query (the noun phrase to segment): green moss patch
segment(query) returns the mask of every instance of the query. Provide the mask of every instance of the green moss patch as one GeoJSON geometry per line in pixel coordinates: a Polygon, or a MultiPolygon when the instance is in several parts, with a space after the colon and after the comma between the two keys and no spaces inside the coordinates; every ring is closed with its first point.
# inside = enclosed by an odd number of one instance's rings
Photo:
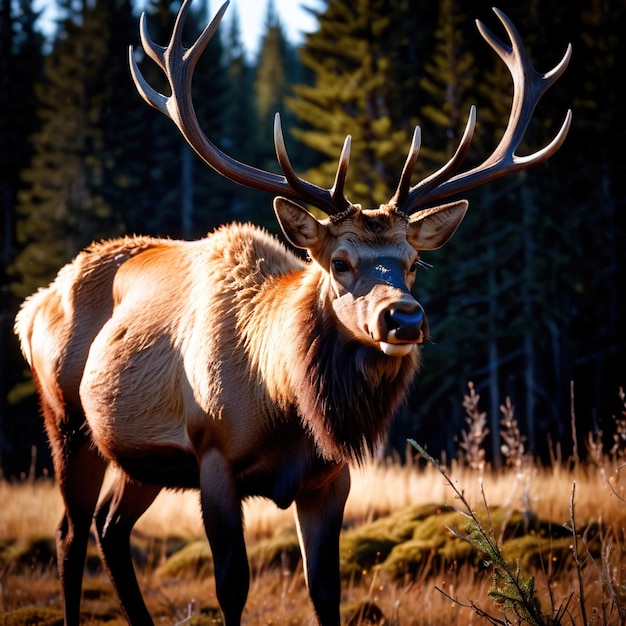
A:
{"type": "Polygon", "coordinates": [[[251,545],[248,550],[248,558],[251,565],[255,571],[263,571],[277,568],[294,572],[301,561],[301,553],[297,535],[293,527],[284,527],[277,530],[272,537],[260,540],[251,545]]]}
{"type": "Polygon", "coordinates": [[[0,626],[63,626],[63,614],[60,609],[31,607],[25,607],[0,615],[0,626]]]}
{"type": "MultiPolygon", "coordinates": [[[[342,575],[344,579],[357,580],[373,571],[391,580],[413,579],[452,563],[482,567],[484,556],[458,535],[463,536],[470,520],[466,515],[447,506],[431,504],[401,511],[345,532],[341,541],[341,557],[342,575]]],[[[552,570],[571,563],[571,536],[570,531],[557,524],[502,507],[493,506],[488,513],[479,511],[476,515],[485,529],[491,528],[506,559],[514,566],[524,571],[535,570],[549,563],[552,570]]]]}
{"type": "Polygon", "coordinates": [[[30,569],[41,569],[46,568],[56,563],[56,550],[54,538],[35,536],[33,537],[21,538],[14,541],[4,541],[0,548],[0,565],[3,567],[10,567],[15,570],[30,569]]]}
{"type": "Polygon", "coordinates": [[[362,576],[371,571],[373,567],[378,566],[385,562],[394,548],[398,545],[410,540],[413,536],[417,523],[436,514],[442,508],[435,505],[425,505],[394,513],[346,531],[342,535],[340,545],[340,554],[342,577],[346,579],[358,580],[362,576]]]}
{"type": "Polygon", "coordinates": [[[186,576],[197,577],[203,578],[213,574],[213,559],[209,545],[206,540],[197,540],[190,542],[167,558],[156,570],[157,575],[162,577],[179,578],[186,576]]]}

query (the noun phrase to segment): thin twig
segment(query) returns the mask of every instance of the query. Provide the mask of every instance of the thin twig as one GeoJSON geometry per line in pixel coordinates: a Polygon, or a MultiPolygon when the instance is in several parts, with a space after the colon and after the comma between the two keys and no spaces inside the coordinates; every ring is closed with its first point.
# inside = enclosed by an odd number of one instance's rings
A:
{"type": "Polygon", "coordinates": [[[572,432],[573,452],[574,463],[576,468],[578,468],[580,460],[579,458],[578,447],[576,424],[575,406],[574,389],[574,383],[573,379],[570,383],[570,401],[571,423],[572,432]]]}
{"type": "Polygon", "coordinates": [[[585,605],[585,596],[582,572],[582,564],[580,560],[577,545],[577,534],[575,518],[575,481],[573,481],[570,502],[570,521],[573,538],[573,545],[572,550],[577,572],[579,591],[579,602],[581,610],[582,622],[584,624],[588,624],[585,605]]]}
{"type": "Polygon", "coordinates": [[[475,613],[489,622],[497,626],[509,626],[509,622],[505,619],[503,620],[496,618],[479,607],[472,601],[468,604],[462,602],[439,587],[435,585],[435,589],[452,602],[463,608],[468,608],[475,612],[475,613]]]}

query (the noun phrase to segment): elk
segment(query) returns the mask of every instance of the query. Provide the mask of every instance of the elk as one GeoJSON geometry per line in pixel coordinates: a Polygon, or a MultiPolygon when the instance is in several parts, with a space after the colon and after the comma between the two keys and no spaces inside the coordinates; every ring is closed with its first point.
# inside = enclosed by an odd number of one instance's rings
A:
{"type": "Polygon", "coordinates": [[[153,624],[139,589],[130,555],[130,530],[163,488],[199,489],[203,521],[214,558],[216,594],[227,626],[239,625],[248,592],[249,570],[242,526],[241,500],[254,496],[269,498],[284,509],[294,503],[306,582],[317,619],[324,626],[339,625],[340,586],[338,541],[350,482],[349,465],[362,463],[378,445],[420,366],[420,346],[429,334],[425,312],[412,294],[421,250],[437,250],[451,237],[467,210],[467,201],[439,202],[499,177],[542,163],[561,147],[570,126],[571,110],[551,143],[529,156],[515,155],[539,99],[568,66],[571,47],[553,70],[543,75],[532,68],[517,31],[506,16],[495,10],[512,43],[506,45],[478,21],[479,32],[508,66],[515,86],[509,124],[493,153],[480,165],[457,174],[469,150],[477,117],[473,106],[456,152],[441,169],[412,186],[411,179],[421,143],[418,126],[395,194],[388,203],[369,210],[350,202],[344,192],[351,138],[345,140],[333,186],[325,190],[298,177],[290,164],[277,114],[273,134],[282,175],[259,170],[223,154],[204,134],[194,113],[190,87],[195,64],[215,32],[228,4],[224,4],[194,44],[187,50],[180,39],[191,0],[184,0],[167,47],[156,45],[148,35],[144,14],[140,26],[143,48],[169,79],[171,96],[161,95],[146,83],[130,51],[131,74],[143,99],[173,120],[191,146],[210,167],[234,182],[273,194],[276,217],[288,242],[309,254],[306,263],[267,233],[251,225],[226,225],[198,241],[187,242],[136,236],[93,244],[60,270],[53,283],[26,299],[16,319],[16,332],[36,383],[65,510],[57,532],[58,571],[63,591],[65,625],[79,624],[81,588],[87,541],[93,519],[100,554],[130,624],[153,624]],[[100,498],[103,476],[110,463],[122,468],[110,490],[100,498]],[[320,220],[299,203],[314,205],[328,216],[320,220]]]}

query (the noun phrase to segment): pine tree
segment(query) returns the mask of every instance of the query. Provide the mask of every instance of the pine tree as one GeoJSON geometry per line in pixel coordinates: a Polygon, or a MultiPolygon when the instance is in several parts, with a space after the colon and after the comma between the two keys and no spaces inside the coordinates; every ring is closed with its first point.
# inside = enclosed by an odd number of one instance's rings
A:
{"type": "Polygon", "coordinates": [[[16,199],[19,183],[19,171],[27,165],[32,155],[32,146],[27,139],[40,127],[36,113],[37,103],[33,85],[41,79],[43,63],[42,45],[43,38],[35,29],[35,22],[38,16],[28,0],[21,0],[13,4],[7,0],[0,3],[0,195],[2,207],[2,225],[0,239],[0,267],[1,285],[5,283],[6,271],[15,253],[13,207],[16,199]]]}
{"type": "MultiPolygon", "coordinates": [[[[276,160],[273,134],[274,114],[280,111],[282,124],[285,131],[293,127],[293,116],[285,104],[285,100],[291,93],[290,86],[297,73],[295,52],[287,40],[275,9],[274,2],[270,0],[268,5],[265,30],[257,60],[254,84],[254,102],[256,125],[256,145],[255,164],[262,169],[279,172],[276,160]]],[[[299,168],[298,154],[296,150],[292,156],[292,166],[299,168]]]]}
{"type": "Polygon", "coordinates": [[[231,152],[238,160],[250,163],[253,157],[253,149],[251,137],[256,127],[253,111],[253,75],[252,68],[247,61],[240,31],[239,17],[234,6],[233,13],[226,39],[225,52],[226,58],[225,62],[228,79],[228,99],[229,105],[225,121],[225,139],[231,152]]]}
{"type": "Polygon", "coordinates": [[[103,142],[99,158],[103,165],[102,195],[111,212],[111,234],[135,231],[139,225],[132,220],[134,213],[140,213],[142,227],[151,210],[142,199],[142,191],[150,168],[145,153],[145,105],[138,95],[130,77],[128,59],[128,48],[131,44],[136,47],[138,36],[138,24],[133,12],[131,0],[117,0],[109,3],[101,13],[103,30],[108,33],[106,45],[107,55],[106,68],[101,78],[102,106],[97,123],[102,130],[103,142]]]}
{"type": "MultiPolygon", "coordinates": [[[[225,52],[220,30],[206,48],[195,70],[193,85],[193,96],[197,115],[205,133],[216,145],[223,146],[227,136],[226,121],[230,113],[229,108],[231,101],[228,94],[229,79],[225,52]]],[[[182,152],[191,158],[191,174],[193,178],[193,219],[188,231],[182,233],[186,237],[197,237],[205,235],[207,231],[218,225],[233,219],[230,202],[233,184],[207,166],[184,142],[182,152]]],[[[189,19],[194,26],[194,40],[212,17],[207,6],[207,10],[189,19]]]]}
{"type": "MultiPolygon", "coordinates": [[[[182,237],[183,221],[181,209],[182,157],[186,149],[184,141],[174,124],[161,113],[148,106],[139,95],[129,77],[132,94],[129,101],[132,116],[136,119],[135,131],[137,135],[136,150],[130,163],[133,180],[137,183],[132,196],[133,203],[125,208],[123,216],[125,233],[175,237],[182,237]]],[[[155,0],[146,5],[145,10],[149,35],[156,44],[164,46],[169,42],[175,17],[170,0],[155,0]]],[[[169,86],[163,73],[145,54],[140,44],[134,47],[134,54],[143,75],[149,84],[161,93],[169,94],[169,86]]],[[[193,35],[184,38],[188,46],[193,35]]],[[[139,25],[135,20],[135,33],[138,33],[139,25]]]]}
{"type": "Polygon", "coordinates": [[[272,121],[273,115],[281,104],[288,90],[289,79],[288,74],[288,45],[274,5],[274,0],[269,0],[268,4],[264,35],[257,61],[256,74],[254,86],[254,95],[257,123],[263,126],[272,126],[267,123],[272,121]]]}
{"type": "Polygon", "coordinates": [[[99,124],[103,102],[102,76],[106,73],[108,32],[103,28],[102,8],[98,5],[75,16],[81,25],[68,18],[62,25],[55,40],[54,49],[45,62],[46,81],[38,85],[37,92],[40,103],[39,114],[42,120],[42,130],[33,137],[35,153],[31,165],[21,174],[27,187],[19,194],[17,212],[20,217],[17,226],[17,237],[23,247],[13,267],[20,279],[11,285],[15,294],[24,297],[49,281],[60,267],[90,241],[109,233],[111,212],[102,195],[104,165],[101,159],[104,137],[99,124]]]}
{"type": "MultiPolygon", "coordinates": [[[[223,110],[223,147],[226,152],[241,162],[256,165],[256,141],[257,123],[254,107],[254,67],[247,59],[240,32],[239,19],[235,6],[233,6],[230,27],[226,34],[225,49],[226,100],[228,104],[223,110]]],[[[267,194],[226,182],[225,188],[224,211],[221,221],[229,219],[258,221],[260,215],[258,208],[268,204],[267,194]]]]}
{"type": "MultiPolygon", "coordinates": [[[[554,438],[561,438],[565,428],[569,429],[569,410],[568,389],[571,378],[570,359],[562,359],[572,345],[573,303],[576,299],[573,289],[578,271],[572,260],[577,256],[572,241],[580,223],[589,214],[580,207],[579,197],[568,202],[563,183],[566,173],[582,172],[581,166],[558,168],[572,153],[572,142],[578,132],[574,128],[560,153],[536,170],[514,177],[494,189],[502,191],[491,198],[485,195],[489,190],[482,190],[477,198],[490,218],[489,234],[496,251],[498,290],[496,296],[497,317],[494,334],[499,348],[499,360],[489,363],[490,372],[500,371],[500,398],[509,395],[524,418],[523,423],[530,450],[547,451],[547,439],[540,434],[552,430],[554,438]]],[[[571,13],[561,4],[556,2],[551,6],[541,3],[512,15],[521,32],[533,63],[540,70],[552,67],[564,52],[567,42],[549,33],[571,13]]],[[[566,74],[543,100],[528,129],[518,153],[525,154],[544,144],[561,122],[565,109],[572,104],[571,93],[566,95],[567,78],[578,71],[573,62],[566,74]]],[[[497,67],[484,78],[485,120],[495,128],[503,123],[508,112],[503,111],[495,87],[504,82],[497,67]]],[[[580,234],[585,240],[596,227],[589,222],[580,234]]],[[[570,24],[565,30],[570,36],[580,31],[580,27],[570,24]]],[[[498,412],[494,401],[491,411],[498,412]]],[[[493,454],[498,454],[496,440],[493,454]]]]}
{"type": "MultiPolygon", "coordinates": [[[[416,6],[406,0],[341,0],[330,4],[318,15],[320,29],[308,36],[301,54],[302,62],[314,74],[314,85],[298,86],[289,104],[301,122],[309,126],[298,131],[295,137],[324,156],[321,165],[306,173],[306,177],[316,184],[327,187],[332,183],[344,138],[348,134],[352,136],[352,157],[346,188],[349,197],[367,207],[388,201],[395,190],[409,145],[413,127],[418,121],[419,95],[416,89],[421,75],[425,54],[430,44],[428,35],[433,4],[426,3],[416,6]]],[[[419,162],[418,171],[424,166],[419,162]]]]}
{"type": "Polygon", "coordinates": [[[425,66],[426,74],[419,84],[422,93],[423,101],[420,111],[420,121],[424,127],[424,132],[429,141],[425,142],[419,154],[433,167],[438,167],[448,159],[455,149],[466,122],[469,109],[473,100],[476,71],[474,55],[463,45],[464,35],[462,28],[468,21],[466,16],[461,13],[456,0],[442,0],[439,4],[439,14],[435,36],[435,41],[429,62],[425,66]]]}
{"type": "MultiPolygon", "coordinates": [[[[574,119],[579,121],[562,157],[561,172],[553,172],[549,181],[552,203],[561,208],[565,218],[572,217],[566,228],[560,223],[561,237],[569,246],[568,283],[570,336],[561,338],[561,348],[568,356],[576,391],[577,413],[581,419],[587,416],[588,428],[602,429],[602,418],[612,425],[615,406],[610,400],[626,378],[626,298],[624,294],[624,274],[626,266],[626,166],[623,156],[626,131],[623,123],[626,107],[623,95],[626,81],[623,69],[626,47],[622,34],[626,25],[626,2],[619,0],[611,3],[590,3],[583,11],[563,14],[563,19],[576,22],[565,27],[580,36],[574,43],[573,76],[569,76],[569,92],[574,95],[574,119]],[[566,201],[554,197],[556,190],[566,194],[566,201]],[[558,175],[564,171],[571,173],[564,179],[558,175]]],[[[569,94],[561,92],[560,99],[569,94]]],[[[585,432],[582,424],[578,432],[585,432]]]]}
{"type": "MultiPolygon", "coordinates": [[[[128,206],[124,214],[125,231],[130,232],[172,237],[194,238],[202,236],[212,227],[229,219],[229,188],[233,186],[210,169],[190,148],[174,124],[161,113],[147,106],[132,87],[132,114],[138,116],[135,128],[139,140],[135,163],[137,187],[133,195],[134,206],[128,206]]],[[[192,85],[194,105],[199,122],[207,136],[221,148],[227,139],[225,120],[227,116],[228,90],[223,48],[219,34],[209,42],[195,69],[192,85]]],[[[148,29],[151,39],[160,46],[169,42],[176,15],[171,12],[171,3],[167,0],[159,0],[146,7],[148,29]]],[[[168,81],[162,72],[144,53],[138,45],[134,53],[142,72],[148,83],[161,93],[169,93],[168,81]]],[[[192,6],[183,37],[183,45],[190,47],[209,20],[208,10],[197,10],[192,6]]]]}
{"type": "Polygon", "coordinates": [[[8,270],[17,252],[17,243],[15,239],[15,218],[14,207],[19,186],[18,172],[27,164],[32,154],[32,149],[28,139],[38,128],[34,82],[40,79],[43,61],[42,48],[42,37],[35,31],[34,26],[37,15],[26,0],[12,3],[8,0],[0,0],[0,203],[1,207],[0,228],[0,477],[4,474],[5,460],[15,454],[15,446],[11,436],[15,422],[8,399],[9,390],[18,382],[23,361],[17,348],[12,328],[17,301],[10,292],[8,281],[8,270]]]}

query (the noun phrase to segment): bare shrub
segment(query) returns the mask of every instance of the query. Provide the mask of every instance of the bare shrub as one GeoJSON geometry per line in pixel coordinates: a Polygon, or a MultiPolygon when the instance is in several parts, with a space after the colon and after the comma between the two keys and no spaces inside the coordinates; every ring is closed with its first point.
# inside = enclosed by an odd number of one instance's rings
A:
{"type": "Polygon", "coordinates": [[[459,446],[463,451],[463,458],[468,467],[481,472],[485,469],[485,456],[484,441],[489,432],[487,425],[487,413],[480,410],[478,406],[480,395],[475,392],[474,384],[470,381],[468,384],[469,393],[464,396],[463,403],[466,413],[465,420],[470,428],[466,431],[462,431],[459,446]]]}

